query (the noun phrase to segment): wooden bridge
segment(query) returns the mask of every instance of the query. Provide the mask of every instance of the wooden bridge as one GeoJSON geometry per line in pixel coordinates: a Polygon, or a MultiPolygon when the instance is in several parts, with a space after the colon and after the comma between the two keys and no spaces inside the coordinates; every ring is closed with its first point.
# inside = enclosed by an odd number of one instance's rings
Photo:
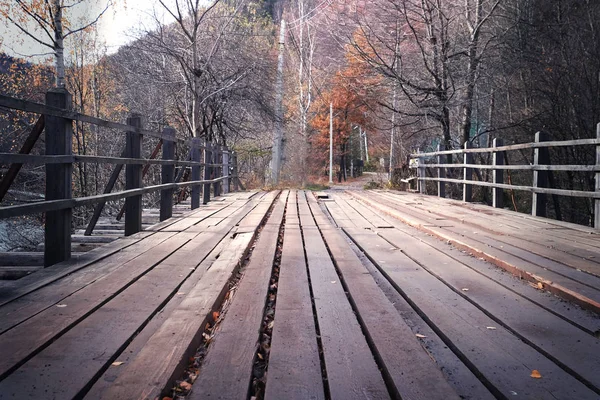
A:
{"type": "MultiPolygon", "coordinates": [[[[231,160],[211,156],[207,145],[190,143],[188,159],[178,160],[169,152],[160,161],[141,157],[135,135],[148,134],[131,119],[129,125],[114,125],[129,134],[124,157],[79,156],[47,153],[43,156],[0,154],[7,163],[35,162],[49,164],[49,175],[63,184],[50,186],[50,193],[62,197],[31,204],[0,207],[0,217],[44,211],[63,221],[58,227],[46,222],[47,235],[61,250],[46,242],[47,256],[52,258],[47,267],[14,281],[0,281],[0,399],[164,399],[404,399],[600,399],[600,234],[595,229],[501,209],[415,193],[350,189],[315,193],[300,190],[235,192],[236,173],[231,160]],[[164,192],[156,224],[143,224],[141,203],[125,206],[125,236],[71,258],[66,219],[75,206],[121,198],[134,199],[151,190],[164,192]],[[128,186],[122,191],[73,200],[59,190],[70,177],[62,169],[82,160],[126,165],[128,186]],[[142,186],[142,165],[151,162],[163,165],[162,184],[142,186]],[[192,187],[189,204],[173,208],[173,190],[185,185],[192,187]],[[191,180],[176,182],[175,164],[190,167],[191,180]]],[[[47,106],[1,100],[13,107],[45,114],[46,132],[68,133],[69,121],[105,122],[47,106]]]]}

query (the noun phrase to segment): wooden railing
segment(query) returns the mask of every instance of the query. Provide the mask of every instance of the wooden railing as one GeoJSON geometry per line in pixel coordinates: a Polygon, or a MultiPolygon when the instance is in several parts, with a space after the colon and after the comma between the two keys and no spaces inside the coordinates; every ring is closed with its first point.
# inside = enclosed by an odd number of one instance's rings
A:
{"type": "Polygon", "coordinates": [[[0,164],[12,164],[0,182],[0,200],[4,197],[23,164],[42,164],[46,166],[45,200],[28,204],[0,207],[0,219],[40,213],[45,213],[44,265],[48,266],[69,259],[71,254],[72,208],[88,205],[95,205],[93,216],[86,230],[86,235],[91,234],[106,202],[125,198],[125,236],[132,235],[142,230],[142,195],[160,191],[160,221],[172,217],[174,192],[179,188],[190,187],[191,209],[198,208],[201,201],[205,204],[210,201],[211,184],[214,196],[238,190],[237,155],[225,147],[202,142],[197,137],[187,141],[176,137],[175,129],[167,128],[160,132],[143,129],[141,115],[132,114],[125,124],[100,119],[71,111],[71,95],[66,90],[52,90],[46,94],[46,104],[40,104],[0,95],[0,107],[39,114],[39,119],[19,153],[0,153],[0,164]],[[73,140],[73,120],[118,130],[125,134],[125,148],[119,157],[72,154],[73,140]],[[102,194],[72,198],[73,163],[106,163],[116,165],[102,194]],[[142,166],[161,165],[161,183],[144,187],[142,166]],[[142,158],[142,143],[143,135],[160,139],[151,158],[142,158]],[[27,155],[45,128],[45,155],[27,155]],[[187,160],[177,160],[175,149],[178,144],[185,144],[190,150],[187,160]],[[123,166],[125,166],[125,190],[112,192],[123,166]],[[184,169],[191,169],[190,180],[181,182],[184,169]],[[162,146],[162,160],[154,158],[162,146]],[[175,166],[180,166],[180,173],[175,176],[175,166]]]}
{"type": "Polygon", "coordinates": [[[492,187],[492,207],[503,208],[503,190],[526,191],[532,193],[532,204],[531,215],[546,217],[547,201],[547,194],[593,199],[594,203],[594,227],[600,230],[600,123],[597,127],[597,137],[593,139],[585,139],[561,141],[550,141],[547,134],[543,132],[536,133],[535,142],[521,144],[503,145],[502,139],[494,139],[492,148],[471,148],[468,142],[463,149],[453,150],[443,150],[440,145],[437,152],[419,153],[411,154],[412,159],[418,162],[414,163],[417,169],[418,191],[424,194],[427,180],[437,182],[437,193],[439,197],[446,197],[445,183],[461,184],[463,201],[472,202],[472,186],[492,187]],[[550,165],[550,148],[566,146],[596,146],[595,165],[550,165]],[[575,171],[595,173],[595,191],[570,190],[551,187],[552,171],[575,171]],[[506,151],[533,149],[533,163],[529,165],[505,165],[506,151]],[[504,172],[509,170],[526,171],[532,171],[532,185],[528,186],[508,184],[504,184],[504,172]],[[473,156],[477,153],[492,153],[492,165],[481,165],[473,163],[473,156]],[[492,182],[473,180],[473,170],[492,170],[492,182]],[[462,169],[462,179],[451,178],[447,177],[447,169],[462,169]],[[462,164],[447,163],[447,155],[462,155],[462,164]],[[435,169],[433,176],[427,176],[426,172],[428,168],[435,169]],[[426,163],[433,158],[438,162],[426,163]]]}

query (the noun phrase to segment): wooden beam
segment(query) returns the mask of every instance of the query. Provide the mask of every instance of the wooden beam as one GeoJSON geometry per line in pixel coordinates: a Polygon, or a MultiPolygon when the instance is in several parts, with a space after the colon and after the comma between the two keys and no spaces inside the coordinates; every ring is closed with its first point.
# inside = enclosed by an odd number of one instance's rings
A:
{"type": "MultiPolygon", "coordinates": [[[[492,205],[496,208],[503,208],[503,188],[493,188],[493,194],[492,205]]],[[[493,166],[500,166],[504,164],[504,152],[494,152],[492,157],[493,161],[493,166]]],[[[503,170],[499,169],[493,169],[493,183],[504,183],[503,170]]],[[[493,147],[495,148],[503,145],[502,139],[495,138],[493,141],[493,147]]]]}
{"type": "MultiPolygon", "coordinates": [[[[128,197],[125,202],[125,211],[126,215],[125,224],[125,236],[129,236],[142,230],[142,194],[136,196],[128,197]]],[[[142,135],[134,131],[127,131],[126,148],[127,156],[133,158],[141,158],[142,135]]],[[[140,165],[126,165],[126,190],[142,188],[142,170],[140,165]]],[[[127,123],[135,128],[141,128],[142,125],[141,116],[133,114],[127,121],[127,123]]]]}
{"type": "MultiPolygon", "coordinates": [[[[71,241],[72,207],[51,211],[46,213],[45,231],[44,264],[47,267],[71,258],[71,241]]],[[[72,140],[73,132],[72,121],[59,117],[46,115],[45,120],[46,155],[72,155],[72,140]]],[[[46,165],[46,193],[45,197],[46,201],[67,200],[72,199],[72,164],[66,164],[46,165]]],[[[67,110],[71,110],[72,102],[71,95],[64,89],[54,89],[46,93],[46,103],[51,106],[67,110]]]]}
{"type": "MultiPolygon", "coordinates": [[[[546,217],[547,201],[547,197],[546,193],[533,192],[532,197],[532,215],[537,216],[546,217]]],[[[533,181],[532,186],[536,188],[548,188],[548,171],[533,171],[533,181]]],[[[550,164],[550,160],[549,153],[547,148],[536,148],[534,151],[534,165],[546,165],[550,164]]],[[[549,137],[547,133],[543,132],[536,132],[535,139],[536,143],[548,141],[549,137]]]]}
{"type": "MultiPolygon", "coordinates": [[[[29,154],[43,131],[45,126],[45,119],[44,115],[41,115],[26,139],[19,152],[19,154],[29,154]]],[[[2,201],[19,172],[23,164],[17,163],[11,165],[0,183],[0,202],[2,201]]]]}
{"type": "MultiPolygon", "coordinates": [[[[173,199],[174,189],[161,190],[160,197],[160,222],[172,217],[173,207],[173,199]]],[[[163,132],[165,139],[163,139],[163,147],[162,158],[166,160],[175,159],[175,148],[176,144],[175,139],[175,130],[172,128],[165,128],[163,132]],[[166,139],[168,138],[172,138],[172,140],[166,139]]],[[[175,165],[163,165],[161,168],[161,183],[164,184],[173,183],[175,176],[175,165]]]]}

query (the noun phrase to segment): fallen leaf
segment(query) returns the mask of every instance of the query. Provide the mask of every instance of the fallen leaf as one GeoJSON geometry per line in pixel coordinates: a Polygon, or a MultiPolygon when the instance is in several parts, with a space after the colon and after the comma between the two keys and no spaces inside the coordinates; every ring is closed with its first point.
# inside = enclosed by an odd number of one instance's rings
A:
{"type": "Polygon", "coordinates": [[[182,381],[179,386],[184,390],[187,391],[191,390],[192,386],[191,384],[185,381],[182,381]]]}
{"type": "Polygon", "coordinates": [[[67,305],[65,304],[59,304],[57,305],[56,306],[56,307],[61,308],[67,307],[67,305]]]}
{"type": "Polygon", "coordinates": [[[538,282],[537,285],[538,289],[543,290],[544,288],[543,284],[540,282],[538,282]]]}
{"type": "Polygon", "coordinates": [[[163,397],[162,400],[174,400],[170,397],[163,397]]]}
{"type": "Polygon", "coordinates": [[[116,361],[114,362],[110,365],[115,366],[119,366],[125,363],[121,361],[116,361]]]}
{"type": "Polygon", "coordinates": [[[425,338],[428,337],[422,334],[417,333],[416,336],[416,337],[421,338],[425,338]]]}
{"type": "Polygon", "coordinates": [[[465,291],[469,291],[469,289],[467,288],[463,288],[460,290],[465,291]]]}
{"type": "Polygon", "coordinates": [[[331,281],[332,284],[335,284],[337,282],[335,281],[331,281]]]}
{"type": "Polygon", "coordinates": [[[261,360],[263,360],[264,359],[262,355],[259,353],[257,353],[257,357],[261,360]]]}
{"type": "Polygon", "coordinates": [[[486,327],[488,330],[496,330],[496,327],[490,326],[486,327]]]}
{"type": "Polygon", "coordinates": [[[515,391],[510,391],[510,394],[514,396],[518,395],[519,394],[515,391]]]}
{"type": "Polygon", "coordinates": [[[216,311],[212,313],[213,320],[216,321],[219,317],[220,313],[217,311],[216,311]]]}
{"type": "Polygon", "coordinates": [[[184,292],[180,292],[176,293],[178,295],[182,295],[186,293],[184,292]]]}
{"type": "Polygon", "coordinates": [[[542,377],[542,376],[538,370],[533,370],[530,376],[533,378],[537,379],[541,379],[542,377]]]}

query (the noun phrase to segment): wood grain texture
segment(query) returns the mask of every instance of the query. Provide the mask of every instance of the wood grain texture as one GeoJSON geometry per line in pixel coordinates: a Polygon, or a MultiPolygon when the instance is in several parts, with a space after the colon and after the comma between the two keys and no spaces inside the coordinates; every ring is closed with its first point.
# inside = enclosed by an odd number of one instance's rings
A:
{"type": "Polygon", "coordinates": [[[352,238],[402,294],[421,315],[425,315],[438,334],[443,336],[449,345],[453,346],[455,352],[461,354],[464,362],[468,362],[498,395],[511,397],[511,390],[527,398],[554,399],[558,398],[571,399],[597,399],[597,394],[567,373],[553,362],[523,342],[480,310],[453,291],[413,261],[376,234],[361,232],[349,232],[352,238]],[[529,376],[534,368],[542,372],[544,379],[533,379],[529,376]],[[497,328],[492,330],[486,327],[497,328]]]}
{"type": "Polygon", "coordinates": [[[276,310],[270,351],[265,399],[270,400],[286,399],[291,400],[302,400],[309,399],[320,400],[325,398],[317,343],[315,325],[310,295],[306,263],[295,200],[296,194],[292,193],[288,204],[278,286],[276,310]]]}
{"type": "Polygon", "coordinates": [[[285,198],[282,194],[260,235],[255,245],[249,262],[245,268],[234,297],[220,328],[213,339],[189,398],[193,400],[210,398],[215,399],[247,399],[256,348],[265,305],[276,247],[285,207],[285,198]]]}
{"type": "MultiPolygon", "coordinates": [[[[321,337],[331,399],[335,400],[368,399],[390,399],[389,395],[381,374],[379,370],[351,306],[345,294],[334,266],[319,232],[313,228],[303,232],[304,243],[307,250],[307,258],[314,299],[321,337]]],[[[309,217],[301,214],[301,223],[304,227],[304,221],[309,217]]]]}

